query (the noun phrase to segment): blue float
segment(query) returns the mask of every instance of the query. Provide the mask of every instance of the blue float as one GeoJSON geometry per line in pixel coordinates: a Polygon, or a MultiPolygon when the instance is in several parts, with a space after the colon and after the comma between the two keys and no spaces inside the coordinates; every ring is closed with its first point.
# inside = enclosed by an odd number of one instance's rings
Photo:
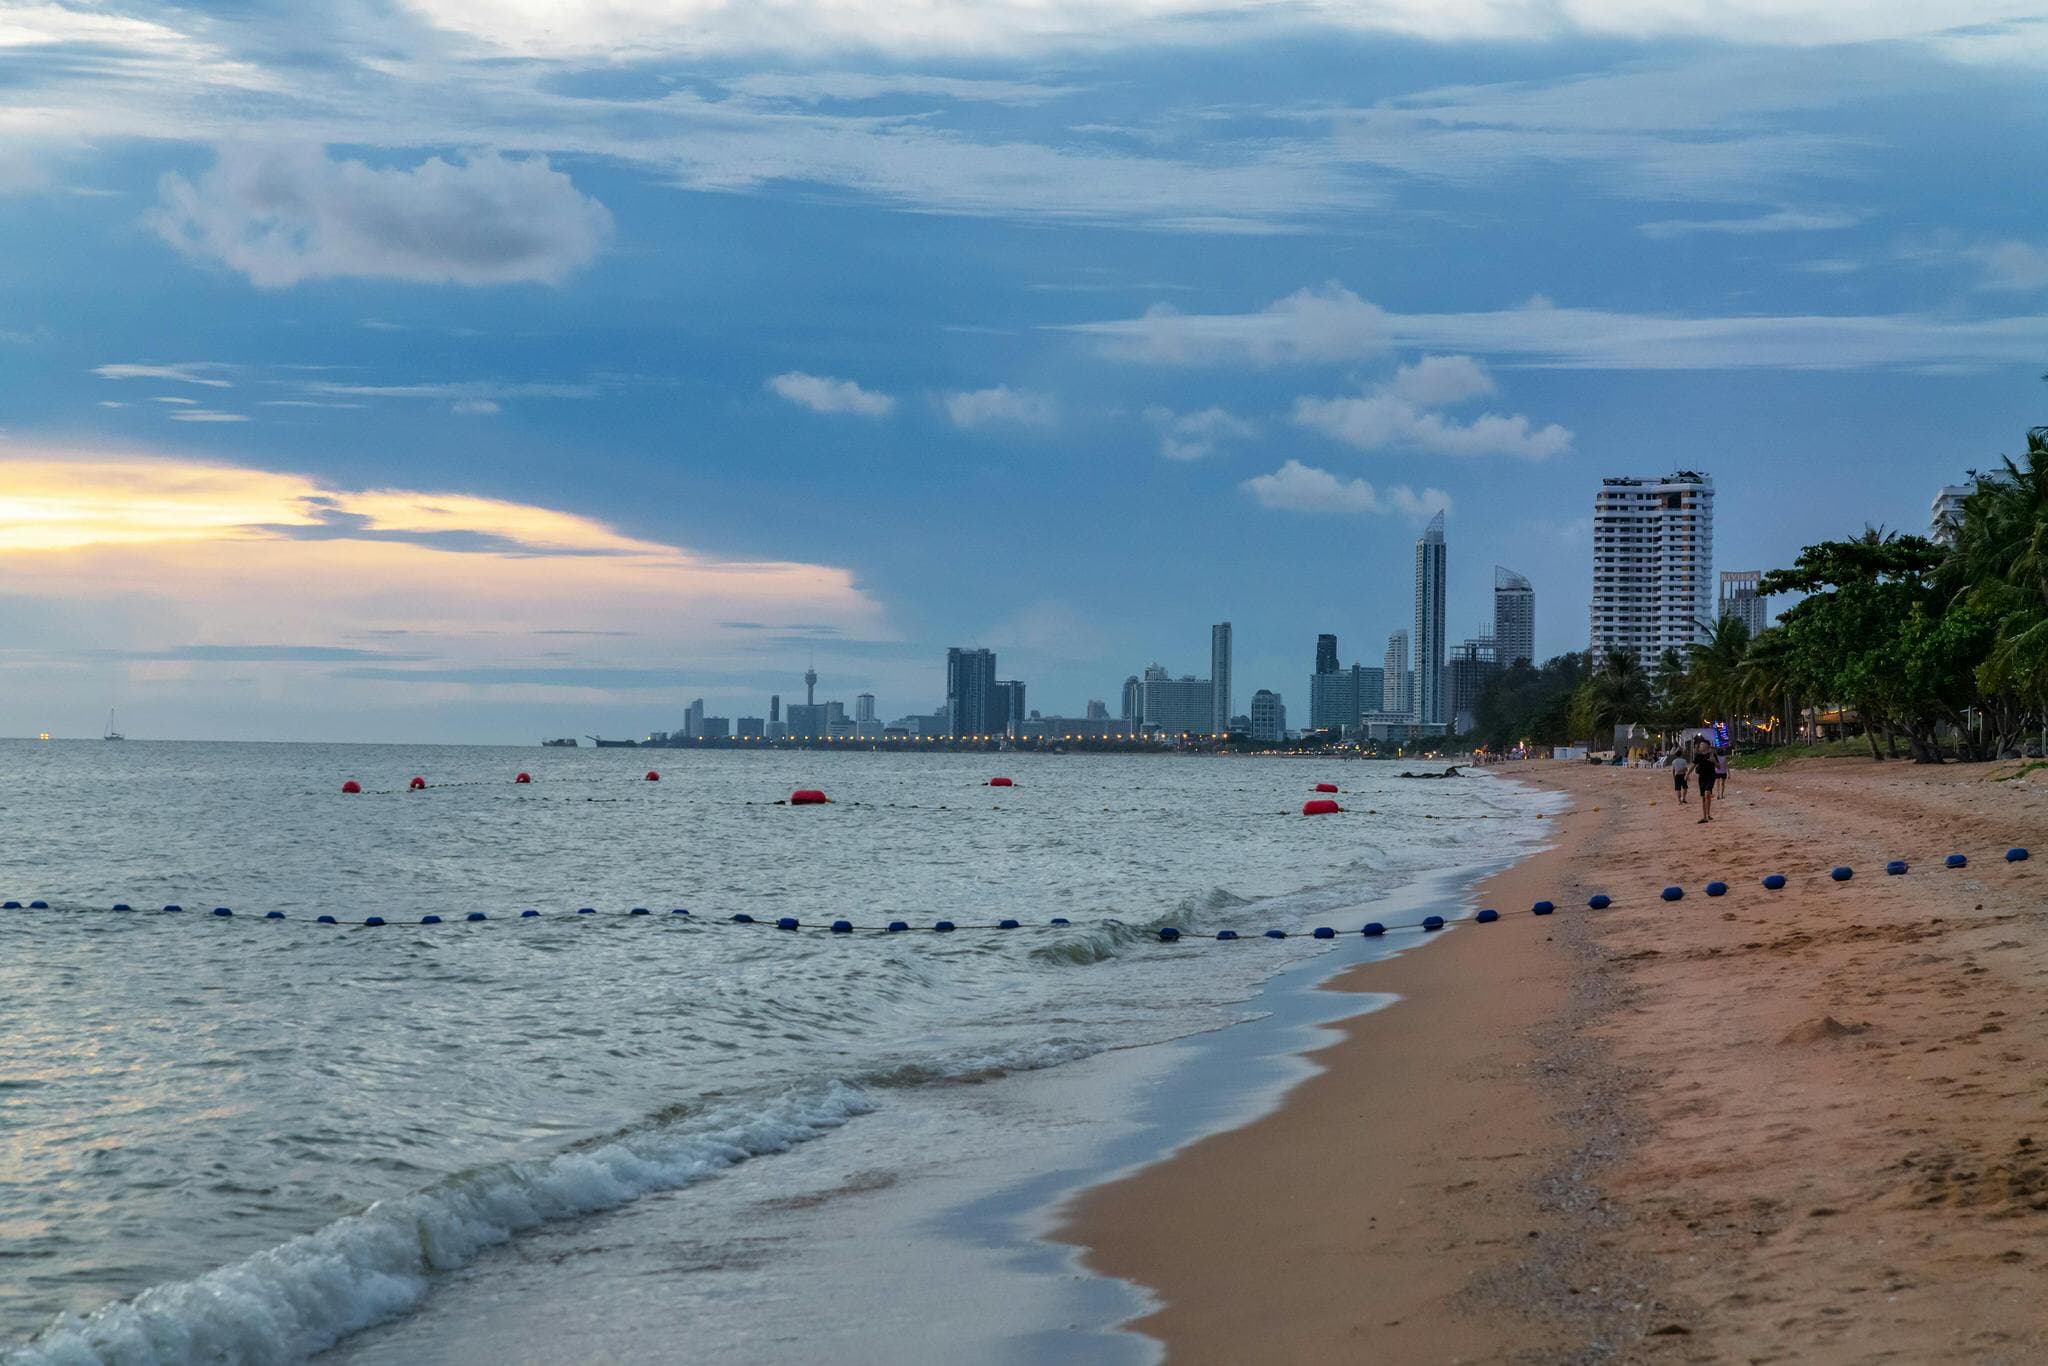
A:
{"type": "Polygon", "coordinates": [[[1726,895],[1729,889],[1728,885],[1725,881],[1714,880],[1707,883],[1704,890],[1707,896],[1718,898],[1726,895]]]}
{"type": "Polygon", "coordinates": [[[1853,869],[1845,864],[1831,868],[1830,875],[1831,879],[1837,882],[1847,882],[1853,877],[1853,869]]]}
{"type": "Polygon", "coordinates": [[[1606,894],[1602,893],[1593,895],[1589,898],[1588,905],[1591,909],[1600,910],[1607,909],[1612,903],[1611,897],[1606,894]]]}
{"type": "Polygon", "coordinates": [[[1006,918],[999,921],[997,928],[1002,929],[1014,929],[1020,927],[1020,922],[1013,918],[1006,918]]]}
{"type": "Polygon", "coordinates": [[[1181,931],[1177,928],[1169,926],[1159,928],[1158,937],[1161,942],[1171,943],[1179,941],[1181,937],[1181,931]]]}
{"type": "Polygon", "coordinates": [[[1885,871],[1888,876],[1897,876],[1907,874],[1909,866],[1905,860],[1896,859],[1886,862],[1885,871]]]}
{"type": "Polygon", "coordinates": [[[577,915],[597,915],[595,908],[584,907],[577,910],[577,915]]]}
{"type": "Polygon", "coordinates": [[[800,921],[794,917],[779,917],[776,922],[776,928],[787,931],[794,931],[800,928],[800,921]]]}
{"type": "Polygon", "coordinates": [[[1783,889],[1787,884],[1787,878],[1782,874],[1774,873],[1765,876],[1762,880],[1762,884],[1766,889],[1775,891],[1783,889]]]}
{"type": "Polygon", "coordinates": [[[1312,933],[1312,937],[1320,940],[1333,939],[1336,933],[1333,927],[1316,927],[1312,933]]]}
{"type": "Polygon", "coordinates": [[[1682,900],[1684,895],[1683,887],[1675,886],[1666,886],[1660,894],[1662,900],[1669,902],[1676,902],[1682,900]]]}
{"type": "Polygon", "coordinates": [[[369,916],[361,923],[367,927],[379,927],[384,926],[386,922],[382,917],[374,916],[369,916]]]}
{"type": "Polygon", "coordinates": [[[426,914],[421,917],[418,923],[425,925],[443,923],[442,917],[437,914],[426,914]]]}
{"type": "Polygon", "coordinates": [[[1378,937],[1384,935],[1387,929],[1381,922],[1369,922],[1361,928],[1361,934],[1366,937],[1378,937]]]}
{"type": "Polygon", "coordinates": [[[326,914],[316,917],[316,923],[325,924],[334,924],[338,923],[336,917],[326,914]]]}
{"type": "Polygon", "coordinates": [[[1218,941],[1235,940],[1239,938],[1238,931],[1226,929],[1217,932],[1215,937],[1218,941]]]}
{"type": "Polygon", "coordinates": [[[39,899],[29,902],[29,909],[48,909],[49,905],[47,901],[39,899]]]}
{"type": "Polygon", "coordinates": [[[1553,903],[1547,899],[1535,902],[1531,908],[1532,914],[1543,915],[1552,913],[1555,908],[1553,903]]]}
{"type": "Polygon", "coordinates": [[[9,900],[0,904],[0,909],[6,909],[11,910],[24,908],[22,904],[19,900],[9,900]]]}
{"type": "Polygon", "coordinates": [[[649,916],[651,911],[647,908],[632,908],[629,912],[629,916],[649,916]]]}
{"type": "Polygon", "coordinates": [[[1288,937],[1285,931],[1277,929],[1269,929],[1264,932],[1264,937],[1270,939],[1284,939],[1288,937]]]}
{"type": "Polygon", "coordinates": [[[830,931],[835,934],[850,934],[853,930],[853,926],[850,921],[843,919],[837,919],[830,924],[830,931]]]}
{"type": "Polygon", "coordinates": [[[488,919],[486,913],[478,911],[468,913],[465,919],[467,923],[473,923],[484,922],[488,919]]]}
{"type": "Polygon", "coordinates": [[[907,922],[900,920],[893,920],[888,924],[887,928],[889,932],[894,933],[907,931],[910,928],[907,922]]]}
{"type": "Polygon", "coordinates": [[[1049,920],[1049,924],[1055,926],[1065,926],[1071,923],[1069,919],[1065,917],[1054,917],[1049,920]]]}
{"type": "Polygon", "coordinates": [[[520,914],[520,918],[538,918],[542,914],[536,909],[525,909],[520,914]]]}
{"type": "Polygon", "coordinates": [[[1967,866],[1968,860],[1966,856],[1960,853],[1952,853],[1945,858],[1945,866],[1951,869],[1959,869],[1967,866]]]}
{"type": "Polygon", "coordinates": [[[2006,862],[2015,862],[2026,861],[2029,857],[2029,851],[2024,847],[2014,847],[2008,849],[2005,854],[2006,862]]]}
{"type": "Polygon", "coordinates": [[[1440,930],[1444,925],[1443,917],[1439,915],[1430,915],[1423,920],[1422,928],[1426,931],[1440,930]]]}
{"type": "Polygon", "coordinates": [[[1477,923],[1483,924],[1496,922],[1500,918],[1497,909],[1481,909],[1474,918],[1477,923]]]}
{"type": "Polygon", "coordinates": [[[167,904],[161,908],[163,913],[181,913],[184,908],[178,904],[167,904]]]}
{"type": "Polygon", "coordinates": [[[940,920],[934,923],[933,928],[934,932],[953,932],[956,928],[955,923],[949,920],[940,920]]]}
{"type": "Polygon", "coordinates": [[[669,913],[673,916],[689,916],[691,913],[685,908],[675,908],[669,913]]]}
{"type": "Polygon", "coordinates": [[[234,914],[231,909],[227,907],[217,907],[212,910],[212,915],[216,917],[230,917],[234,914]]]}
{"type": "Polygon", "coordinates": [[[129,912],[133,908],[127,903],[115,903],[111,908],[112,911],[119,912],[129,912]]]}
{"type": "Polygon", "coordinates": [[[754,917],[749,914],[743,913],[736,913],[731,916],[731,922],[738,924],[750,924],[755,923],[754,917]]]}
{"type": "Polygon", "coordinates": [[[264,918],[267,920],[282,920],[286,918],[285,912],[274,910],[267,913],[264,918]]]}

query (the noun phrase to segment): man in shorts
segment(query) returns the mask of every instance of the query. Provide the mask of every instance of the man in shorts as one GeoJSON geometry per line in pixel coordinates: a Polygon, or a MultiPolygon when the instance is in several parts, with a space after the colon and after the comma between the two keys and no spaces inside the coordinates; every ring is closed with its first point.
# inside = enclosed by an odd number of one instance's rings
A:
{"type": "Polygon", "coordinates": [[[1688,778],[1690,765],[1686,752],[1681,748],[1674,756],[1671,763],[1672,777],[1678,803],[1682,805],[1688,803],[1688,778]]]}

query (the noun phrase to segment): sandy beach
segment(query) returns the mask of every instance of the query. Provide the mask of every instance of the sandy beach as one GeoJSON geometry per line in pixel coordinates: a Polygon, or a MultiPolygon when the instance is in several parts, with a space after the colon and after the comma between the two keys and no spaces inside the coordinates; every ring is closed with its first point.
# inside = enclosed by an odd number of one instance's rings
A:
{"type": "Polygon", "coordinates": [[[1548,897],[1559,913],[1454,927],[1423,948],[1340,975],[1330,989],[1401,994],[1393,1007],[1352,1020],[1278,1111],[1082,1197],[1065,1231],[1094,1269],[1150,1287],[1161,1306],[1136,1324],[1179,1362],[1778,1361],[2023,1362],[2048,1354],[2048,1311],[2037,1292],[2048,1245],[2048,1023],[2037,994],[2048,965],[2042,861],[2003,862],[2009,844],[2048,846],[2048,772],[2006,782],[2016,764],[1929,767],[1830,759],[1736,774],[1711,826],[1676,805],[1662,772],[1535,764],[1515,776],[1571,797],[1550,847],[1483,885],[1477,903],[1515,912],[1548,897]],[[1585,908],[1594,891],[1616,898],[1608,911],[1585,908]],[[1681,903],[1657,899],[1666,883],[1687,889],[1681,903]],[[1732,889],[1716,900],[1701,889],[1718,876],[1732,889]],[[1788,876],[1782,892],[1759,886],[1769,871],[1788,876]],[[1966,870],[1941,866],[1952,850],[1970,856],[1966,870]]]}

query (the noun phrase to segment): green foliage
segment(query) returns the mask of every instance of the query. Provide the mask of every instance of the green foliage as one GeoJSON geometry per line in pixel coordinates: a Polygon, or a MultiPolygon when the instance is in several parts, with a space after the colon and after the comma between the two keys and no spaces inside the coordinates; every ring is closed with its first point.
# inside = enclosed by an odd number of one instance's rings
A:
{"type": "Polygon", "coordinates": [[[1590,668],[1586,654],[1577,652],[1551,658],[1539,667],[1522,660],[1491,674],[1475,702],[1472,742],[1487,749],[1503,751],[1524,740],[1544,745],[1568,743],[1571,738],[1568,714],[1571,698],[1590,668]]]}

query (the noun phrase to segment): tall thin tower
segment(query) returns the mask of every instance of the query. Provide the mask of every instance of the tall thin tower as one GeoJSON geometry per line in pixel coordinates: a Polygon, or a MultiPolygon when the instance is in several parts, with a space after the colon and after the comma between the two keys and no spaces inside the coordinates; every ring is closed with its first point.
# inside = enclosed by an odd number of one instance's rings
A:
{"type": "Polygon", "coordinates": [[[815,687],[818,677],[815,667],[807,667],[804,677],[806,688],[806,706],[815,706],[815,687]]]}
{"type": "Polygon", "coordinates": [[[1232,696],[1232,625],[1226,621],[1212,626],[1212,661],[1211,678],[1213,694],[1211,732],[1215,734],[1227,733],[1230,724],[1232,696]]]}
{"type": "Polygon", "coordinates": [[[1436,513],[1415,546],[1414,715],[1423,724],[1444,723],[1445,597],[1446,553],[1443,512],[1436,513]]]}

